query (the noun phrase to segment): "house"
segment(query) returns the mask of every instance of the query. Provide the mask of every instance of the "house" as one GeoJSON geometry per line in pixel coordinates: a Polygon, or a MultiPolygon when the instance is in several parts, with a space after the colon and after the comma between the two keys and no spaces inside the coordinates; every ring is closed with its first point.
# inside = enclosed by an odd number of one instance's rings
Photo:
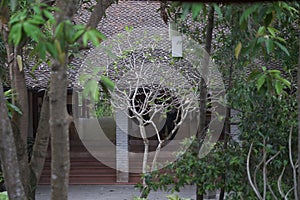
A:
{"type": "MultiPolygon", "coordinates": [[[[86,120],[85,127],[83,132],[76,127],[76,123],[72,123],[70,127],[70,159],[71,163],[70,176],[70,184],[132,184],[139,181],[140,173],[133,173],[131,169],[136,172],[140,171],[141,166],[137,166],[136,160],[141,160],[141,157],[130,156],[131,154],[143,152],[144,146],[142,140],[131,135],[129,137],[123,132],[130,132],[137,135],[137,128],[136,124],[121,113],[115,115],[118,126],[111,116],[105,116],[100,120],[93,118],[93,113],[89,106],[90,102],[74,92],[81,65],[89,51],[83,51],[80,56],[72,60],[71,66],[68,70],[68,76],[69,80],[68,91],[67,106],[69,114],[76,116],[80,120],[86,120]],[[98,132],[92,128],[95,122],[101,126],[106,134],[97,141],[98,132]],[[94,150],[87,147],[86,141],[97,143],[101,148],[94,150]],[[122,150],[123,149],[128,149],[130,155],[122,150]],[[104,154],[105,159],[96,157],[104,154]],[[128,172],[123,172],[117,169],[123,169],[128,172]],[[78,105],[75,109],[73,105],[78,105]]],[[[108,37],[124,31],[125,27],[141,28],[146,26],[149,27],[161,28],[167,30],[168,26],[163,21],[157,11],[160,5],[160,2],[128,1],[119,1],[118,4],[111,5],[106,11],[106,16],[99,24],[98,29],[108,37]]],[[[32,73],[30,68],[26,68],[26,82],[29,93],[30,125],[29,130],[30,136],[34,137],[37,129],[40,110],[42,103],[43,89],[47,87],[50,76],[50,70],[48,66],[41,64],[32,73]]],[[[51,159],[49,151],[44,168],[39,184],[50,184],[50,176],[51,172],[50,165],[51,159]]],[[[74,22],[85,22],[89,12],[83,9],[77,15],[74,22]]],[[[156,141],[150,139],[150,151],[155,150],[156,141]]],[[[195,128],[195,124],[185,124],[185,129],[195,128]]],[[[109,111],[105,114],[112,115],[109,111]]]]}

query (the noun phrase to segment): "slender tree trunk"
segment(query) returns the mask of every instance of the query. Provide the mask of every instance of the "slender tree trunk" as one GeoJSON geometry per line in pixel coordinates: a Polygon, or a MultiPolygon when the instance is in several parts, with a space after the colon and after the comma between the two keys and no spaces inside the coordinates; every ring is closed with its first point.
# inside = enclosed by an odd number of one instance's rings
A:
{"type": "Polygon", "coordinates": [[[31,200],[34,200],[35,198],[36,187],[40,178],[44,165],[45,159],[47,155],[47,151],[49,142],[50,131],[49,130],[49,98],[47,92],[45,92],[40,116],[39,123],[35,140],[35,143],[33,147],[33,153],[31,158],[29,167],[30,171],[30,196],[31,200]]]}
{"type": "MultiPolygon", "coordinates": [[[[231,117],[231,108],[228,106],[226,109],[226,115],[225,122],[224,144],[223,148],[226,153],[227,149],[227,144],[229,139],[229,135],[231,131],[231,129],[230,125],[231,125],[230,121],[231,117]]],[[[226,161],[225,166],[226,166],[222,175],[222,181],[224,185],[221,189],[220,191],[219,200],[223,200],[225,198],[225,194],[226,176],[226,171],[228,164],[226,161]]],[[[228,90],[230,90],[232,86],[232,80],[233,64],[231,60],[231,63],[229,67],[229,75],[228,79],[229,81],[228,86],[228,90]]],[[[230,102],[230,99],[227,99],[228,102],[230,102]]]]}
{"type": "Polygon", "coordinates": [[[19,161],[19,165],[16,166],[20,168],[21,179],[27,196],[29,189],[28,175],[29,173],[28,163],[27,146],[28,124],[29,124],[28,117],[29,112],[28,107],[28,97],[25,79],[25,76],[23,68],[21,46],[15,47],[9,43],[8,37],[9,33],[8,25],[6,24],[2,30],[3,40],[6,50],[7,57],[7,61],[9,66],[10,74],[11,88],[14,94],[13,100],[13,104],[17,106],[22,112],[21,114],[14,112],[11,120],[15,143],[18,161],[19,161]],[[21,62],[17,62],[18,58],[21,62]]]}
{"type": "Polygon", "coordinates": [[[12,90],[15,94],[13,99],[13,103],[22,111],[22,115],[14,111],[12,118],[12,123],[15,141],[17,152],[17,157],[19,162],[19,166],[21,175],[21,178],[25,191],[27,197],[29,193],[29,178],[28,180],[29,175],[28,160],[27,147],[28,125],[29,123],[28,118],[29,114],[28,103],[28,94],[26,86],[25,75],[23,67],[20,47],[15,47],[13,51],[13,61],[10,65],[11,77],[12,77],[11,82],[11,86],[12,90]],[[21,62],[17,62],[18,58],[21,62]]]}
{"type": "MultiPolygon", "coordinates": [[[[68,188],[70,164],[69,151],[69,131],[70,117],[67,112],[67,85],[68,79],[67,79],[68,47],[66,42],[64,45],[59,48],[64,50],[59,53],[59,59],[55,59],[51,67],[50,89],[49,93],[50,111],[49,123],[50,127],[51,143],[51,200],[68,200],[68,188]]],[[[65,0],[63,1],[56,1],[58,10],[56,14],[56,25],[58,25],[66,20],[71,20],[77,9],[79,4],[79,0],[65,0]]],[[[65,38],[59,38],[60,40],[65,38]]]]}
{"type": "MultiPolygon", "coordinates": [[[[206,108],[207,92],[207,87],[204,78],[201,78],[200,85],[200,105],[199,103],[200,111],[200,119],[198,131],[198,136],[199,140],[205,133],[206,129],[206,114],[207,106],[206,108]]],[[[205,50],[209,56],[211,52],[212,36],[214,24],[214,7],[210,5],[210,9],[208,19],[208,20],[205,43],[205,50]]],[[[207,76],[208,72],[209,62],[209,57],[205,56],[203,65],[204,71],[202,75],[207,76]]],[[[203,186],[197,185],[196,192],[196,199],[199,200],[203,200],[203,194],[200,194],[198,188],[203,186]]]]}
{"type": "MultiPolygon", "coordinates": [[[[139,125],[140,133],[142,137],[144,144],[144,151],[143,160],[142,173],[145,175],[147,172],[147,164],[149,148],[149,141],[146,135],[146,131],[144,125],[143,126],[143,121],[138,118],[139,122],[139,125]]],[[[145,179],[143,179],[143,189],[141,193],[140,198],[147,198],[149,191],[147,184],[145,179]]]]}
{"type": "Polygon", "coordinates": [[[4,176],[6,183],[6,187],[8,191],[9,199],[12,200],[27,200],[25,193],[23,185],[21,181],[21,176],[19,168],[17,167],[18,165],[17,155],[13,133],[9,117],[8,118],[8,113],[4,96],[2,82],[0,79],[0,117],[1,115],[0,122],[0,156],[4,174],[4,176]]]}
{"type": "MultiPolygon", "coordinates": [[[[300,30],[298,30],[298,41],[299,45],[298,60],[297,77],[297,95],[298,113],[298,166],[300,162],[300,30]]],[[[300,167],[298,167],[298,171],[297,190],[298,197],[300,197],[300,167]]]]}

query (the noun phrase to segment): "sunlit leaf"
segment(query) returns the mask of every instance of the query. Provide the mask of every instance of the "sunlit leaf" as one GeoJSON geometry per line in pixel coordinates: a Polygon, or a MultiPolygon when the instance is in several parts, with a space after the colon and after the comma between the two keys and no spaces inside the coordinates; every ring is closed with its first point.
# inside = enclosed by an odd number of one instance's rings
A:
{"type": "Polygon", "coordinates": [[[237,60],[239,56],[242,48],[242,44],[243,43],[239,42],[236,47],[234,51],[235,57],[237,60]]]}
{"type": "Polygon", "coordinates": [[[17,55],[17,62],[19,69],[20,73],[23,69],[23,65],[22,58],[20,55],[17,55]]]}

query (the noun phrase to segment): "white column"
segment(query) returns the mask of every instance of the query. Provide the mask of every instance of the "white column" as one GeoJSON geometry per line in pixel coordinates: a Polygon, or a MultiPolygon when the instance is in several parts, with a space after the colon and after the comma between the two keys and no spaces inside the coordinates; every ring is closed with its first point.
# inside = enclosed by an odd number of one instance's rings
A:
{"type": "Polygon", "coordinates": [[[128,182],[129,180],[129,172],[128,174],[129,169],[129,165],[128,144],[128,118],[126,114],[122,111],[120,110],[116,110],[116,163],[117,175],[116,173],[117,178],[117,182],[128,182]]]}

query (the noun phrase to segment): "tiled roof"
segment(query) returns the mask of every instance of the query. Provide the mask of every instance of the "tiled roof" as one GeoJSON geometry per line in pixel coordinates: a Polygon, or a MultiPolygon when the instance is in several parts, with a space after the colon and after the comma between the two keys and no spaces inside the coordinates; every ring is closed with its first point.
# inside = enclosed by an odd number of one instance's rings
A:
{"type": "MultiPolygon", "coordinates": [[[[105,36],[110,37],[125,30],[126,25],[127,26],[135,28],[147,27],[168,28],[161,18],[159,12],[156,11],[160,8],[160,3],[155,1],[129,1],[119,0],[118,4],[111,5],[106,11],[106,17],[103,18],[97,27],[105,36]]],[[[45,63],[40,65],[33,71],[30,69],[35,65],[34,62],[30,62],[29,66],[26,70],[26,83],[28,88],[34,89],[45,88],[48,86],[48,82],[50,78],[50,68],[45,63]]],[[[91,53],[92,49],[90,50],[82,50],[78,56],[73,59],[68,70],[69,88],[73,88],[77,79],[79,70],[84,59],[91,53]]],[[[75,23],[86,23],[90,15],[88,8],[92,5],[84,4],[77,14],[74,20],[75,23]]],[[[280,61],[265,64],[260,60],[258,60],[253,67],[260,68],[260,66],[265,65],[269,68],[275,69],[279,69],[286,78],[290,75],[283,72],[280,61]]],[[[191,21],[187,21],[187,25],[193,30],[203,31],[204,25],[198,22],[196,23],[191,23],[191,21]]],[[[228,28],[221,26],[215,29],[213,38],[216,38],[219,32],[218,30],[221,29],[226,32],[229,32],[228,28]]],[[[218,50],[220,44],[213,43],[212,51],[218,50]]],[[[252,69],[251,65],[248,69],[252,69]]],[[[295,77],[293,75],[293,81],[295,77]]]]}
{"type": "MultiPolygon", "coordinates": [[[[163,27],[167,28],[167,25],[163,21],[160,16],[160,14],[156,11],[160,7],[160,3],[155,1],[119,1],[118,3],[110,6],[106,11],[106,16],[102,19],[97,28],[101,32],[106,36],[109,37],[117,33],[124,31],[126,26],[136,28],[147,26],[152,27],[163,27]]],[[[45,64],[41,64],[33,71],[31,71],[32,67],[35,65],[34,62],[29,62],[29,66],[26,70],[26,81],[27,87],[33,89],[46,88],[50,77],[50,67],[45,64]]],[[[73,59],[68,70],[69,88],[72,88],[77,76],[78,70],[83,60],[90,51],[81,51],[79,56],[73,59]]],[[[91,5],[83,5],[75,17],[74,22],[77,23],[86,23],[91,13],[85,8],[91,5]]]]}

